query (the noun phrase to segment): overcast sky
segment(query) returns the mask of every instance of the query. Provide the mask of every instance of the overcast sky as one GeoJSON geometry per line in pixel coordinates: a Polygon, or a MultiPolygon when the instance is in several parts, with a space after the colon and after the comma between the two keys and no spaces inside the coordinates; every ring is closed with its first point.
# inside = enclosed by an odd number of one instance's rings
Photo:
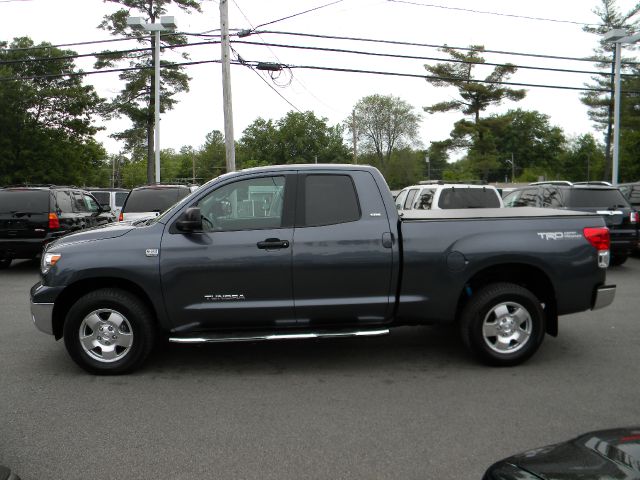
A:
{"type": "MultiPolygon", "coordinates": [[[[582,26],[571,22],[595,23],[598,19],[591,11],[600,0],[538,0],[534,2],[495,0],[397,0],[344,0],[331,6],[263,27],[268,30],[401,41],[435,45],[465,46],[480,44],[491,50],[572,57],[590,56],[599,38],[582,31],[582,26]],[[535,17],[562,21],[519,18],[515,16],[535,17]]],[[[454,98],[455,90],[433,87],[423,79],[293,68],[291,80],[286,74],[278,81],[286,86],[271,85],[300,111],[312,110],[317,116],[328,118],[330,125],[343,122],[359,98],[373,94],[392,94],[400,97],[423,113],[421,139],[424,144],[447,137],[459,113],[428,115],[421,107],[454,98]]],[[[97,26],[105,14],[115,11],[119,5],[99,0],[0,0],[0,39],[9,40],[18,36],[29,36],[37,42],[46,41],[56,45],[113,38],[97,26]]],[[[220,64],[211,63],[186,67],[192,79],[189,92],[180,95],[175,109],[163,115],[161,121],[161,147],[178,149],[186,144],[197,147],[203,144],[207,133],[216,129],[224,132],[220,64]]],[[[423,60],[404,60],[340,53],[319,52],[290,48],[256,46],[234,43],[234,49],[246,60],[281,62],[286,64],[421,74],[425,73],[423,60]]],[[[239,140],[244,129],[259,116],[268,119],[279,119],[293,108],[247,67],[233,65],[231,71],[235,136],[239,140]]],[[[570,136],[593,132],[586,108],[579,102],[579,92],[529,87],[526,99],[517,103],[507,102],[493,111],[506,112],[510,107],[537,110],[546,114],[570,136]]],[[[230,0],[230,24],[232,28],[248,28],[331,2],[327,0],[230,0]]],[[[426,57],[445,58],[445,54],[434,48],[387,45],[286,35],[264,34],[234,40],[355,50],[426,57]]],[[[177,9],[167,12],[174,15],[180,31],[198,33],[219,28],[219,6],[217,0],[202,1],[202,12],[189,15],[177,9]]],[[[590,75],[521,69],[509,80],[514,82],[582,87],[590,75]]],[[[592,63],[498,54],[485,54],[488,62],[582,70],[594,70],[592,63]]],[[[93,84],[101,96],[112,97],[121,86],[116,74],[87,75],[85,82],[93,84]]],[[[192,61],[220,59],[220,45],[192,46],[188,50],[192,61]]],[[[117,153],[121,146],[107,135],[128,125],[124,120],[105,123],[107,130],[98,136],[111,153],[117,153]]],[[[99,44],[71,47],[79,53],[98,52],[104,47],[99,44]]],[[[631,8],[633,1],[617,0],[621,10],[631,8]]],[[[93,70],[91,60],[76,63],[86,71],[93,70]]],[[[162,59],[181,61],[175,53],[165,52],[162,59]]],[[[134,48],[133,42],[120,42],[116,48],[134,48]]],[[[485,67],[476,73],[483,78],[490,70],[485,67]]],[[[203,41],[197,37],[189,37],[192,42],[203,41]]]]}

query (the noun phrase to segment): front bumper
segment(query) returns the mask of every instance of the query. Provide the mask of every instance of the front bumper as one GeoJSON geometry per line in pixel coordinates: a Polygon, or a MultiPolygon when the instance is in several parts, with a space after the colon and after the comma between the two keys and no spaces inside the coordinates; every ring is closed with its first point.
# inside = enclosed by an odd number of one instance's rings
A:
{"type": "Polygon", "coordinates": [[[42,332],[53,335],[53,313],[54,303],[35,303],[31,300],[30,306],[32,319],[36,328],[42,332]]]}
{"type": "Polygon", "coordinates": [[[615,285],[606,286],[598,287],[595,291],[593,303],[592,310],[595,310],[603,308],[609,305],[614,301],[616,289],[615,285]]]}
{"type": "Polygon", "coordinates": [[[31,288],[30,295],[30,307],[32,320],[37,329],[45,333],[52,335],[54,334],[53,323],[53,312],[55,299],[59,293],[61,289],[43,286],[39,281],[31,288]]]}

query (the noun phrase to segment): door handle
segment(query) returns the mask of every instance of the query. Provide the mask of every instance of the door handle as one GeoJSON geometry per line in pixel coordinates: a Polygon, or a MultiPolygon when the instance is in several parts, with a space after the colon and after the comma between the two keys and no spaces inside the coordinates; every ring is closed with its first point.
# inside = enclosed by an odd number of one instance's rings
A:
{"type": "Polygon", "coordinates": [[[263,241],[257,242],[257,247],[260,249],[280,249],[289,247],[289,241],[285,240],[281,240],[276,238],[269,238],[263,241]]]}

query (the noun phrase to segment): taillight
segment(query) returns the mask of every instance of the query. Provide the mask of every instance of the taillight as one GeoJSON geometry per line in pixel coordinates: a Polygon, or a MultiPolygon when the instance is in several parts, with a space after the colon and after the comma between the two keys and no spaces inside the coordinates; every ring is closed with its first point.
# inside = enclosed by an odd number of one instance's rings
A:
{"type": "Polygon", "coordinates": [[[50,228],[48,229],[56,229],[60,228],[60,225],[58,217],[55,213],[49,213],[48,217],[49,223],[48,227],[50,228]]]}
{"type": "Polygon", "coordinates": [[[124,213],[120,212],[119,217],[119,221],[123,221],[123,214],[124,213]]]}
{"type": "Polygon", "coordinates": [[[610,246],[610,240],[609,229],[606,227],[586,227],[583,231],[585,237],[598,251],[609,250],[610,246]]]}
{"type": "Polygon", "coordinates": [[[635,211],[634,211],[630,213],[630,223],[633,224],[637,224],[639,220],[639,213],[635,211]]]}
{"type": "Polygon", "coordinates": [[[583,230],[584,236],[591,245],[596,248],[597,252],[598,264],[599,268],[607,268],[610,263],[610,254],[609,250],[610,246],[610,238],[609,229],[606,227],[588,227],[583,230]]]}

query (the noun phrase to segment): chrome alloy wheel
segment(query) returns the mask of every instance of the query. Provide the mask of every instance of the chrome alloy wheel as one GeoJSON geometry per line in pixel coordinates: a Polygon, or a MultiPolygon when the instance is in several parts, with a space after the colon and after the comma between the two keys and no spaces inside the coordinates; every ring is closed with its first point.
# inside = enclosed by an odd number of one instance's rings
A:
{"type": "Polygon", "coordinates": [[[485,316],[482,327],[482,332],[483,338],[487,346],[495,352],[502,354],[507,354],[515,352],[521,349],[530,339],[532,333],[533,323],[529,312],[520,304],[513,302],[503,302],[493,307],[485,316]]]}
{"type": "Polygon", "coordinates": [[[111,309],[98,309],[88,314],[82,321],[79,328],[79,341],[84,351],[92,358],[100,362],[108,363],[120,360],[128,354],[133,343],[133,333],[129,321],[120,313],[111,309]]]}

